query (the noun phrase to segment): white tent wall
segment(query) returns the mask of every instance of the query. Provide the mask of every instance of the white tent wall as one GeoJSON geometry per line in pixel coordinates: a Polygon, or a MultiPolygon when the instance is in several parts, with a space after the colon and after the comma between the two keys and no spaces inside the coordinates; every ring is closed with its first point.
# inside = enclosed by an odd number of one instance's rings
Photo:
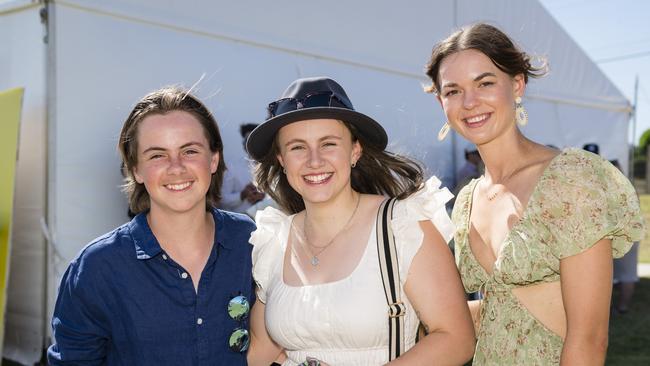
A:
{"type": "Polygon", "coordinates": [[[40,222],[45,217],[46,197],[46,78],[45,62],[46,58],[44,38],[46,33],[39,14],[40,5],[30,1],[8,1],[0,3],[0,78],[0,90],[24,86],[25,92],[23,101],[16,175],[14,216],[5,318],[5,327],[3,352],[5,356],[22,361],[26,364],[32,364],[39,359],[46,327],[45,320],[45,244],[40,222]]]}
{"type": "MultiPolygon", "coordinates": [[[[357,109],[379,120],[388,130],[391,150],[415,156],[447,184],[452,184],[456,167],[463,161],[462,151],[466,144],[458,135],[441,143],[434,139],[445,118],[434,96],[422,93],[422,86],[429,83],[422,72],[433,44],[459,25],[484,19],[504,28],[528,51],[549,56],[553,72],[546,78],[531,82],[525,102],[532,120],[525,131],[541,142],[559,146],[579,146],[585,142],[598,142],[605,156],[627,162],[627,102],[623,97],[536,1],[501,0],[483,1],[412,1],[398,9],[391,1],[361,0],[323,7],[320,3],[288,1],[240,1],[70,0],[49,2],[49,86],[48,207],[47,219],[51,239],[47,294],[47,316],[32,316],[34,320],[50,319],[59,280],[69,262],[87,242],[126,221],[126,199],[120,191],[119,158],[115,148],[121,124],[138,98],[159,86],[171,84],[196,85],[195,90],[217,117],[225,145],[224,159],[234,170],[244,170],[239,124],[264,120],[266,104],[280,95],[289,82],[300,76],[328,75],[342,82],[357,109]]],[[[18,341],[27,330],[39,328],[27,322],[7,326],[7,333],[15,332],[18,341]]],[[[38,298],[36,294],[12,300],[23,306],[38,298]]],[[[42,275],[29,286],[43,290],[42,275]]],[[[46,144],[32,135],[27,145],[46,144]]],[[[28,47],[43,48],[43,44],[31,39],[28,47]]],[[[39,356],[24,344],[24,355],[39,356]]],[[[12,263],[13,267],[33,268],[33,265],[12,263]]],[[[40,323],[40,336],[49,326],[40,323]]],[[[29,53],[45,58],[42,50],[29,53]]],[[[39,22],[30,26],[43,32],[39,22]]],[[[33,70],[21,70],[15,78],[33,70]]]]}

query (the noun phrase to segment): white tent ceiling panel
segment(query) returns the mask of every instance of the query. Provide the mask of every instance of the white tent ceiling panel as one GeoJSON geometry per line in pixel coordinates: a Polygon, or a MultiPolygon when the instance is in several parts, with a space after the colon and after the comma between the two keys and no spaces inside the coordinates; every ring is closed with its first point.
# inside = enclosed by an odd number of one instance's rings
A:
{"type": "Polygon", "coordinates": [[[427,1],[412,2],[412,7],[396,8],[394,2],[365,0],[328,4],[304,2],[300,3],[291,0],[263,1],[174,1],[136,0],[106,2],[99,0],[67,0],[57,2],[68,7],[75,7],[90,12],[100,12],[114,17],[130,19],[164,27],[172,27],[210,37],[233,40],[254,46],[265,47],[346,62],[357,63],[410,74],[421,79],[423,66],[434,42],[454,26],[453,19],[454,5],[452,1],[437,2],[427,1]]]}

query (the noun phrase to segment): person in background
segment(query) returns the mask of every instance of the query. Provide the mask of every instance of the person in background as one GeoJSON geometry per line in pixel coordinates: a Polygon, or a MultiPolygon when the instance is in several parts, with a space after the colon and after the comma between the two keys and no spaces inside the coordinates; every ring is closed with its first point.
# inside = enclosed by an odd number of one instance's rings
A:
{"type": "MultiPolygon", "coordinates": [[[[630,251],[621,258],[614,259],[614,270],[613,274],[615,287],[619,295],[613,300],[613,309],[614,313],[619,315],[626,314],[629,310],[630,305],[634,294],[636,284],[639,280],[638,273],[638,260],[639,242],[635,241],[630,251]]],[[[621,170],[618,160],[609,160],[617,169],[621,170]]]]}
{"type": "Polygon", "coordinates": [[[479,23],[464,27],[434,46],[427,68],[432,84],[428,91],[435,93],[447,118],[438,136],[442,140],[451,128],[477,147],[485,165],[485,175],[469,183],[458,195],[451,218],[458,228],[454,237],[456,261],[467,292],[481,291],[484,299],[469,302],[478,336],[473,365],[604,365],[607,346],[609,312],[612,287],[612,256],[622,257],[645,232],[638,199],[628,179],[601,157],[580,149],[554,150],[528,139],[519,128],[529,121],[522,101],[529,77],[543,76],[546,67],[534,67],[529,56],[518,49],[507,35],[494,26],[479,23]]]}
{"type": "Polygon", "coordinates": [[[403,312],[404,330],[398,333],[404,344],[401,355],[388,364],[397,366],[435,363],[439,365],[460,365],[470,359],[474,343],[471,320],[453,258],[446,244],[454,231],[444,206],[451,196],[435,177],[423,182],[422,167],[409,159],[385,151],[387,137],[383,128],[373,119],[354,110],[343,88],[334,80],[324,77],[297,79],[286,90],[281,98],[268,106],[269,118],[250,134],[247,144],[248,153],[256,160],[256,179],[260,188],[273,197],[284,211],[268,208],[258,213],[256,220],[258,228],[252,235],[254,271],[258,297],[251,319],[252,342],[248,360],[250,366],[266,366],[284,351],[287,358],[283,365],[382,365],[389,362],[389,313],[379,260],[376,220],[385,196],[398,197],[389,223],[395,239],[397,262],[392,273],[400,278],[395,284],[402,300],[397,304],[403,312]],[[415,344],[417,327],[421,321],[427,333],[415,344]]]}
{"type": "Polygon", "coordinates": [[[455,191],[458,191],[473,179],[479,178],[481,176],[482,160],[480,155],[477,149],[473,146],[472,148],[466,148],[464,152],[466,162],[459,170],[456,175],[456,186],[455,191]]]}
{"type": "MultiPolygon", "coordinates": [[[[250,169],[245,158],[242,163],[246,164],[245,170],[247,179],[242,179],[236,175],[236,172],[229,169],[225,171],[221,195],[223,195],[218,206],[224,210],[241,213],[247,213],[250,207],[263,200],[266,194],[259,191],[251,181],[250,176],[250,169]]],[[[248,136],[258,125],[250,122],[240,125],[240,134],[244,145],[248,136]]]]}
{"type": "Polygon", "coordinates": [[[94,240],[84,248],[70,264],[61,281],[52,321],[54,343],[47,351],[48,365],[136,365],[141,366],[182,365],[195,366],[220,365],[227,366],[246,365],[246,351],[249,343],[248,318],[250,306],[254,300],[250,245],[248,239],[255,226],[248,216],[216,210],[225,164],[222,158],[223,146],[218,127],[212,115],[204,105],[187,91],[175,86],[151,92],[138,102],[123,125],[118,144],[126,175],[125,188],[131,211],[137,215],[128,223],[94,240]]]}
{"type": "Polygon", "coordinates": [[[599,155],[599,145],[595,143],[588,143],[583,145],[583,150],[588,151],[594,154],[599,155]]]}

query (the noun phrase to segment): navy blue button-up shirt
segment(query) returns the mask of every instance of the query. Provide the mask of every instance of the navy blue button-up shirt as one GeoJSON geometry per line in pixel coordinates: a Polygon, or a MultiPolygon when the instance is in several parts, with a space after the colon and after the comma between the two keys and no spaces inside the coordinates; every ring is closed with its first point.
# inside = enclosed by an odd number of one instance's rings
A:
{"type": "Polygon", "coordinates": [[[137,366],[186,365],[198,366],[209,365],[246,365],[246,354],[229,349],[228,341],[233,330],[240,327],[248,330],[248,319],[236,321],[227,314],[229,300],[238,295],[245,295],[252,306],[254,302],[254,291],[251,270],[251,246],[248,241],[255,226],[247,216],[213,209],[215,225],[215,243],[200,279],[197,292],[188,273],[163,251],[148,225],[145,214],[138,215],[130,222],[97,239],[83,249],[77,258],[69,266],[61,282],[52,322],[55,343],[47,351],[48,360],[51,365],[119,365],[137,366]]]}

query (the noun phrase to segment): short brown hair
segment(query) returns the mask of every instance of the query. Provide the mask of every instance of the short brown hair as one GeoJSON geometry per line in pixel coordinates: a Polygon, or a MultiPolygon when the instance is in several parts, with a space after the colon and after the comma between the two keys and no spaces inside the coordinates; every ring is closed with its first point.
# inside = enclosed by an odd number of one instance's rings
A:
{"type": "Polygon", "coordinates": [[[545,59],[540,67],[531,66],[531,57],[524,52],[519,50],[512,40],[503,32],[494,26],[483,23],[477,23],[456,31],[447,38],[434,46],[430,59],[426,67],[426,73],[432,81],[432,85],[426,88],[425,91],[438,94],[440,90],[439,77],[439,70],[441,62],[449,55],[465,50],[473,49],[485,54],[494,64],[499,69],[512,77],[523,73],[525,84],[529,77],[540,77],[546,74],[547,68],[545,59]]]}
{"type": "Polygon", "coordinates": [[[137,164],[138,141],[137,137],[138,127],[141,121],[152,115],[163,115],[175,111],[181,111],[189,113],[195,117],[202,126],[211,152],[219,154],[219,162],[216,172],[212,175],[210,184],[206,197],[206,209],[214,208],[219,201],[223,175],[226,168],[223,156],[223,145],[217,123],[212,114],[202,102],[188,91],[180,87],[170,86],[151,92],[139,100],[124,123],[120,133],[118,148],[124,165],[125,181],[123,188],[128,197],[130,210],[135,214],[146,211],[150,209],[150,197],[144,185],[137,182],[134,177],[133,170],[137,164]]]}
{"type": "MultiPolygon", "coordinates": [[[[391,153],[365,141],[363,134],[359,133],[351,123],[342,121],[351,133],[353,142],[358,141],[362,148],[362,154],[351,172],[351,185],[354,190],[361,193],[378,194],[403,199],[418,190],[424,184],[423,171],[420,165],[414,161],[403,156],[391,153]]],[[[279,152],[278,139],[278,134],[276,133],[272,146],[263,158],[255,163],[255,177],[258,187],[276,201],[285,212],[292,214],[302,211],[305,207],[303,199],[290,185],[277,158],[279,152]]]]}

